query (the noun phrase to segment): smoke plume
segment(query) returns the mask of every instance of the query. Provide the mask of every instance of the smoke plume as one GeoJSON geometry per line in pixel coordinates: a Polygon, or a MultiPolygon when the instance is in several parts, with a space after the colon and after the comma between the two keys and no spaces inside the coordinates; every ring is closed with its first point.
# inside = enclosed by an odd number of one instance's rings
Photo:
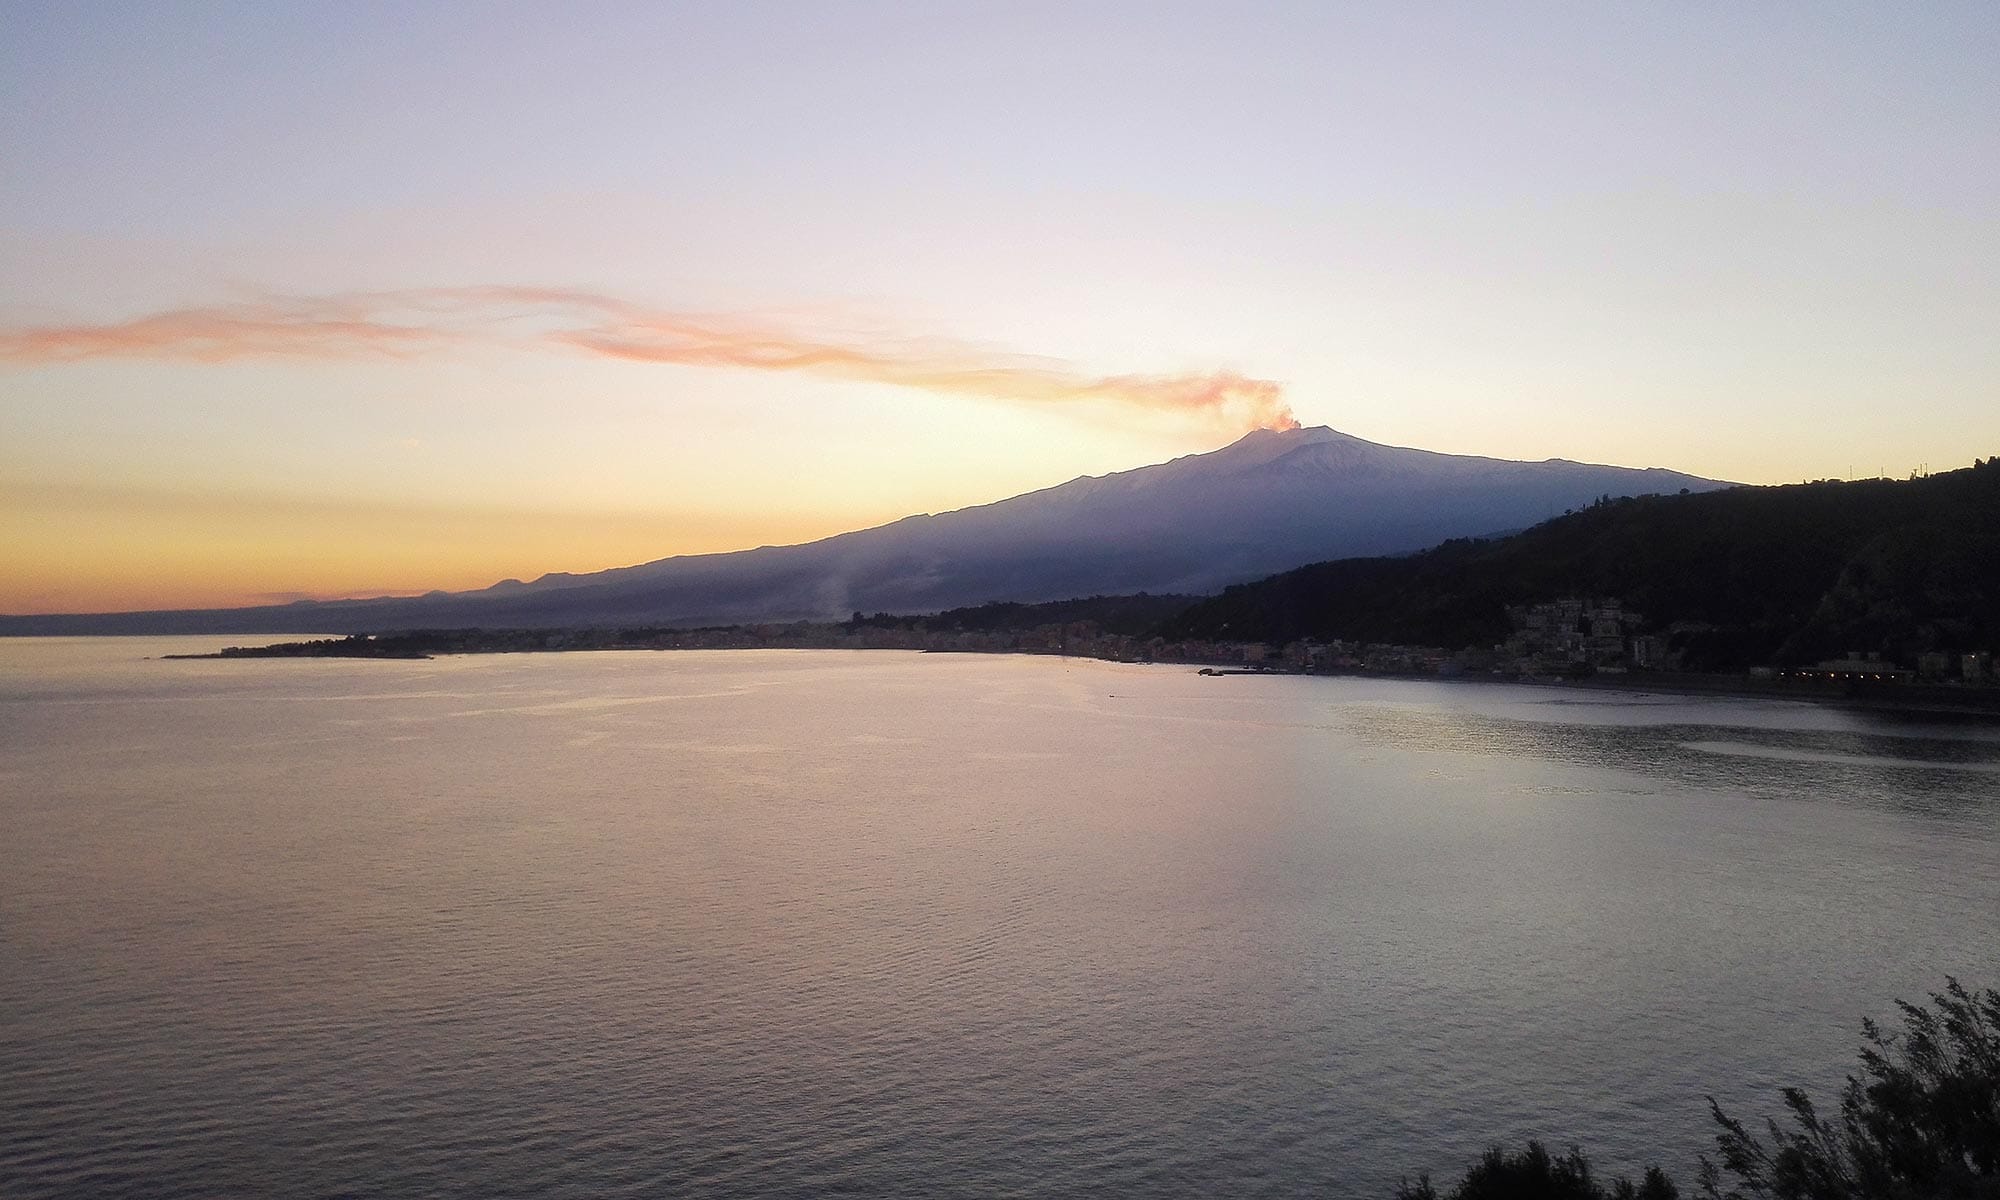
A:
{"type": "Polygon", "coordinates": [[[1097,375],[1060,360],[1002,353],[963,343],[892,338],[724,315],[653,310],[598,293],[570,289],[492,286],[365,293],[318,297],[265,297],[235,303],[164,311],[120,322],[0,329],[0,361],[41,364],[124,358],[213,363],[259,358],[338,360],[411,356],[469,344],[502,344],[680,366],[785,372],[885,384],[1006,403],[1036,404],[1089,403],[1177,413],[1229,430],[1297,427],[1279,383],[1228,372],[1097,375]]]}

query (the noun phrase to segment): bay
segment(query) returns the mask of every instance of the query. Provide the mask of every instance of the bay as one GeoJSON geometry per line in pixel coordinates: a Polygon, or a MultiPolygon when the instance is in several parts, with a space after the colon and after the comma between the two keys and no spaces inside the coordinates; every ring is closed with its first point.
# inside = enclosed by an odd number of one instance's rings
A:
{"type": "Polygon", "coordinates": [[[1852,1066],[1860,1021],[1942,984],[2000,985],[2000,735],[1993,726],[1767,701],[1485,684],[1195,675],[1188,669],[1034,657],[752,651],[479,656],[426,661],[158,661],[215,639],[0,640],[0,1187],[8,1195],[1038,1195],[1094,1189],[1134,1194],[1384,1196],[1420,1169],[1451,1177],[1486,1144],[1542,1136],[1625,1172],[1657,1160],[1687,1182],[1710,1137],[1705,1094],[1747,1117],[1775,1111],[1777,1086],[1798,1082],[1825,1097],[1852,1066]]]}

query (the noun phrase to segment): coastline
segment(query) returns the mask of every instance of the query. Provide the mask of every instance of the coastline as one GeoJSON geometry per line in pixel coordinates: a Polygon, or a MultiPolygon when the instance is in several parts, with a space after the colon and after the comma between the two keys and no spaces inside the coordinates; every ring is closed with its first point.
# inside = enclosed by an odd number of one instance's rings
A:
{"type": "Polygon", "coordinates": [[[1510,684],[1569,691],[1772,699],[1876,711],[2000,721],[2000,687],[1971,687],[1909,682],[1819,681],[1756,676],[1661,672],[1603,673],[1572,678],[1340,668],[1305,669],[1190,656],[1165,657],[1073,651],[1066,645],[911,645],[901,639],[821,637],[690,637],[618,631],[458,631],[348,637],[255,646],[230,646],[211,653],[161,655],[162,660],[312,658],[426,660],[445,655],[675,649],[801,649],[898,650],[943,654],[1009,654],[1194,668],[1202,677],[1267,676],[1379,679],[1466,684],[1510,684]]]}
{"type": "Polygon", "coordinates": [[[1279,667],[1210,666],[1199,673],[1209,676],[1288,676],[1401,680],[1457,684],[1528,686],[1553,690],[1767,699],[1870,710],[1964,717],[2000,721],[2000,687],[1967,688],[1944,685],[1883,683],[1872,687],[1850,683],[1826,685],[1740,675],[1656,672],[1642,672],[1562,678],[1469,673],[1443,674],[1357,670],[1301,670],[1279,667]]]}

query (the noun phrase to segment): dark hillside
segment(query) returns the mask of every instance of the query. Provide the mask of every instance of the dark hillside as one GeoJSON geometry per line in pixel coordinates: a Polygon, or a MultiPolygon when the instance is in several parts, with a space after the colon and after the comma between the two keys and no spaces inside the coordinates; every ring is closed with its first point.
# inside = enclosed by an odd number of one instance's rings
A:
{"type": "Polygon", "coordinates": [[[1304,637],[1463,647],[1495,644],[1510,632],[1505,607],[1572,595],[1616,595],[1659,631],[1679,626],[1677,639],[1690,669],[1734,669],[1765,662],[1807,662],[1855,648],[1906,657],[1923,651],[1991,649],[2000,644],[2000,459],[1966,469],[1912,481],[1831,482],[1608,500],[1502,540],[1450,542],[1414,556],[1324,562],[1227,590],[1171,623],[1168,636],[1284,642],[1304,637]]]}
{"type": "Polygon", "coordinates": [[[845,627],[914,630],[930,632],[998,632],[1086,622],[1104,633],[1125,636],[1144,636],[1199,602],[1202,597],[1170,594],[1154,595],[1143,592],[1130,595],[1094,596],[1034,604],[1003,602],[953,609],[933,614],[908,615],[880,613],[865,617],[857,612],[845,627]]]}

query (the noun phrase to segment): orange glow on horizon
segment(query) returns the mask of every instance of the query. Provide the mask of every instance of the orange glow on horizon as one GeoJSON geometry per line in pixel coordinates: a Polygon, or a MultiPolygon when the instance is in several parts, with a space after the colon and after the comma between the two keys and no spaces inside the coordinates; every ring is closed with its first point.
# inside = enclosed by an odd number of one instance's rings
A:
{"type": "MultiPolygon", "coordinates": [[[[320,489],[353,487],[376,498],[338,499],[296,491],[232,430],[220,430],[218,459],[238,458],[230,473],[257,477],[256,492],[228,490],[225,473],[195,474],[189,465],[136,488],[118,479],[153,470],[156,445],[130,435],[128,426],[104,426],[105,446],[125,446],[123,463],[92,449],[65,466],[36,464],[40,485],[0,478],[0,612],[16,614],[228,607],[313,599],[467,590],[551,571],[589,572],[681,554],[711,553],[818,539],[946,505],[870,483],[896,474],[894,465],[850,453],[812,496],[781,477],[760,493],[700,469],[678,486],[595,487],[586,458],[571,457],[572,482],[539,491],[541,497],[571,496],[584,510],[503,511],[480,502],[535,504],[496,486],[460,441],[430,464],[452,473],[443,483],[423,477],[420,460],[372,461],[347,437],[340,479],[318,474],[320,489]],[[426,507],[393,497],[434,496],[426,507]]],[[[652,309],[601,293],[564,288],[492,286],[253,298],[233,303],[172,309],[121,321],[0,329],[0,364],[48,369],[106,361],[161,362],[187,372],[258,360],[311,364],[381,362],[424,387],[415,359],[493,360],[494,349],[593,359],[602,365],[649,364],[806,376],[988,402],[987,415],[1068,412],[1088,427],[1170,425],[1208,441],[1262,428],[1297,428],[1280,384],[1231,371],[1097,374],[1060,359],[1007,353],[963,342],[766,318],[652,309]]],[[[513,470],[564,469],[545,443],[514,461],[513,470]]],[[[553,411],[529,419],[560,438],[575,428],[553,411]]],[[[1026,488],[997,486],[988,495],[958,495],[957,503],[980,503],[1026,488]]],[[[392,426],[382,426],[382,445],[422,445],[392,426]]],[[[286,454],[319,440],[295,425],[286,454]]],[[[631,480],[641,465],[620,447],[611,450],[631,480]]]]}
{"type": "Polygon", "coordinates": [[[801,514],[546,513],[105,490],[16,489],[0,484],[0,614],[109,612],[279,604],[302,598],[330,599],[478,589],[507,578],[529,580],[549,571],[586,572],[650,561],[671,554],[700,554],[811,540],[844,531],[845,522],[801,514]]]}

